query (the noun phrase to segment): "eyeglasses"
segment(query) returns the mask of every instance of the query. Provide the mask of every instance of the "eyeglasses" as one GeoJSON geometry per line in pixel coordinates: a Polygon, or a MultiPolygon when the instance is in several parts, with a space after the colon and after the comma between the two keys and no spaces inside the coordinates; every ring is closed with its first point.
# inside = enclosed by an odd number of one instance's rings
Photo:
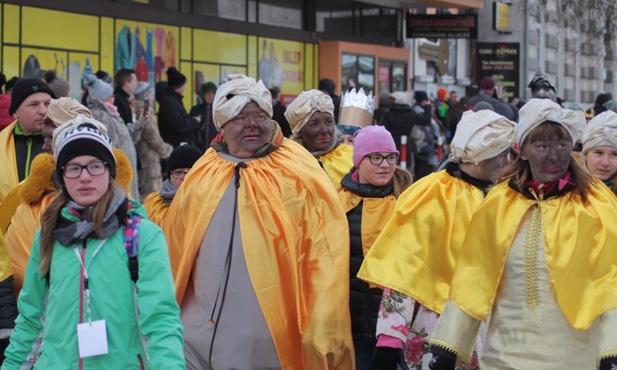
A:
{"type": "Polygon", "coordinates": [[[271,118],[266,114],[262,112],[258,112],[258,113],[251,114],[247,114],[241,113],[233,119],[233,121],[238,122],[242,124],[246,124],[250,122],[251,120],[257,123],[262,123],[267,121],[271,118]]]}
{"type": "Polygon", "coordinates": [[[72,179],[77,178],[81,176],[83,170],[86,169],[88,173],[92,176],[99,176],[104,174],[107,169],[108,163],[103,161],[96,161],[98,162],[93,162],[86,165],[81,165],[73,164],[62,167],[63,174],[65,178],[72,179]]]}
{"type": "Polygon", "coordinates": [[[171,171],[171,176],[175,178],[184,178],[185,176],[189,171],[181,170],[175,170],[171,171]]]}
{"type": "Polygon", "coordinates": [[[397,154],[391,154],[387,156],[384,156],[376,154],[368,155],[370,163],[374,165],[381,165],[384,159],[385,159],[388,164],[392,165],[396,164],[399,157],[397,154]]]}

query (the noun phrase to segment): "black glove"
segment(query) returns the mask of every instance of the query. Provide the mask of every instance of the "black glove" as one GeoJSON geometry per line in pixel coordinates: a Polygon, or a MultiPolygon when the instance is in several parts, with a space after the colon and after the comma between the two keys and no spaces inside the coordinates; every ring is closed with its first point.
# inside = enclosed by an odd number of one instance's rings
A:
{"type": "Polygon", "coordinates": [[[396,370],[399,359],[399,353],[400,349],[393,348],[387,347],[376,347],[373,359],[373,363],[372,370],[396,370]]]}
{"type": "Polygon", "coordinates": [[[454,370],[456,361],[456,355],[448,350],[438,347],[431,347],[430,351],[433,356],[429,364],[429,370],[454,370]]]}
{"type": "Polygon", "coordinates": [[[617,368],[617,358],[615,357],[609,357],[611,358],[606,358],[601,360],[600,363],[599,370],[611,370],[615,368],[617,368]]]}
{"type": "Polygon", "coordinates": [[[9,338],[3,338],[5,339],[0,339],[0,366],[1,366],[5,358],[5,357],[4,353],[9,344],[9,338]]]}

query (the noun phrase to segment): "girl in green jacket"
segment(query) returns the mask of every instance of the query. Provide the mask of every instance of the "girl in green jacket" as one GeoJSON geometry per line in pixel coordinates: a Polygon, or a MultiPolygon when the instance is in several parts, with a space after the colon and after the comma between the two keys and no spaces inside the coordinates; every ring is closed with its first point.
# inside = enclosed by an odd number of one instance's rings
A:
{"type": "Polygon", "coordinates": [[[144,209],[138,202],[127,199],[125,192],[115,185],[116,161],[104,126],[96,120],[81,115],[54,130],[53,142],[56,170],[62,188],[42,216],[41,229],[36,235],[27,268],[23,287],[18,300],[19,316],[7,350],[3,369],[19,369],[24,366],[42,369],[186,369],[183,354],[183,329],[179,316],[179,309],[174,297],[174,287],[165,240],[160,228],[147,220],[144,209]],[[42,345],[38,339],[42,333],[42,345]]]}

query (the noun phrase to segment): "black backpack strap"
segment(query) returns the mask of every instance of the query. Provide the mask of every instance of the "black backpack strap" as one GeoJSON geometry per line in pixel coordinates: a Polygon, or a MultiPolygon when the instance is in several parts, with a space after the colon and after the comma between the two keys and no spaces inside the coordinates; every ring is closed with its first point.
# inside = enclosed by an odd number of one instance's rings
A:
{"type": "Polygon", "coordinates": [[[137,214],[127,215],[125,222],[123,233],[123,240],[128,258],[128,268],[133,282],[137,283],[139,276],[138,272],[139,268],[138,260],[139,234],[140,230],[141,216],[137,214]]]}

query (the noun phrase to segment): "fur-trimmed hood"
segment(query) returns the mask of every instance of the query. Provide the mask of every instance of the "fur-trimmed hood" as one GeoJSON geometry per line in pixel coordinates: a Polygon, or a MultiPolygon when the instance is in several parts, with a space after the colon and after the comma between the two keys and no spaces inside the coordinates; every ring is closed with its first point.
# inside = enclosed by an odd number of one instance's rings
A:
{"type": "MultiPolygon", "coordinates": [[[[24,181],[23,185],[19,193],[22,203],[30,204],[38,202],[43,198],[44,194],[55,191],[57,189],[54,183],[53,177],[56,170],[56,165],[52,154],[43,153],[36,156],[32,162],[30,174],[24,181]]],[[[130,186],[133,176],[133,171],[127,157],[123,151],[116,148],[112,148],[117,161],[116,178],[116,183],[124,189],[128,194],[130,191],[130,186]]]]}

